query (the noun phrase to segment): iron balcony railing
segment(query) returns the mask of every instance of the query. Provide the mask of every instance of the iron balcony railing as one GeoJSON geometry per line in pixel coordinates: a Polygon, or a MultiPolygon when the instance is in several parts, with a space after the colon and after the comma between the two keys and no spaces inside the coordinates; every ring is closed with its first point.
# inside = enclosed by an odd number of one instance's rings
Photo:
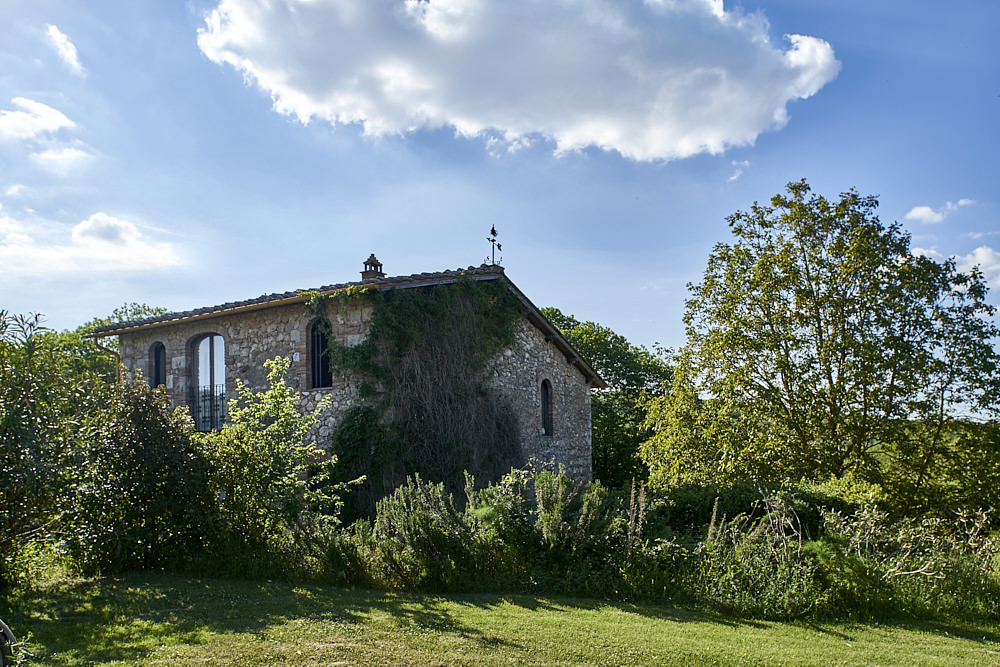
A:
{"type": "Polygon", "coordinates": [[[192,415],[197,431],[208,431],[221,429],[224,423],[227,409],[225,385],[191,387],[189,399],[192,415]]]}

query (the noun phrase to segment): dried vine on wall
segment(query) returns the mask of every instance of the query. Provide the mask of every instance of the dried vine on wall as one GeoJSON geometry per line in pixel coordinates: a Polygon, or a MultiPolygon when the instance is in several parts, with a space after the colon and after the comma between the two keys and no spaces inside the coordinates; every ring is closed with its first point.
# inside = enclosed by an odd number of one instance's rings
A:
{"type": "Polygon", "coordinates": [[[501,281],[462,280],[452,284],[402,290],[357,292],[353,294],[313,295],[309,306],[332,335],[327,315],[329,302],[336,301],[345,314],[351,299],[366,299],[373,307],[368,336],[359,346],[347,347],[336,343],[333,335],[328,336],[332,372],[360,379],[369,405],[348,410],[333,437],[333,447],[345,478],[366,474],[369,480],[356,492],[354,511],[363,514],[373,509],[375,501],[403,482],[407,474],[418,473],[426,479],[444,482],[456,492],[464,486],[464,470],[483,482],[495,480],[521,462],[516,419],[508,402],[486,383],[487,362],[514,341],[515,326],[524,308],[501,281]]]}

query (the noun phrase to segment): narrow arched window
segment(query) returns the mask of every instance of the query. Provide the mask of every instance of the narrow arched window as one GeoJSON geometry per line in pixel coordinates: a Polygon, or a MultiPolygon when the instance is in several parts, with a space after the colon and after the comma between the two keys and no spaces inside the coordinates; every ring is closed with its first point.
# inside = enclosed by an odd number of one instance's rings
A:
{"type": "Polygon", "coordinates": [[[311,326],[310,344],[311,387],[316,388],[333,387],[333,378],[329,362],[329,339],[321,322],[318,321],[311,326]]]}
{"type": "Polygon", "coordinates": [[[225,388],[225,346],[221,335],[211,333],[196,341],[194,349],[195,361],[195,376],[193,386],[192,406],[196,429],[202,431],[207,431],[222,428],[226,411],[225,388]]]}
{"type": "Polygon", "coordinates": [[[550,382],[547,379],[542,381],[540,394],[541,402],[541,431],[543,435],[549,436],[553,435],[552,402],[552,391],[550,382]]]}
{"type": "Polygon", "coordinates": [[[156,387],[166,384],[166,355],[164,343],[158,342],[152,346],[150,354],[150,371],[149,382],[151,387],[156,387]]]}

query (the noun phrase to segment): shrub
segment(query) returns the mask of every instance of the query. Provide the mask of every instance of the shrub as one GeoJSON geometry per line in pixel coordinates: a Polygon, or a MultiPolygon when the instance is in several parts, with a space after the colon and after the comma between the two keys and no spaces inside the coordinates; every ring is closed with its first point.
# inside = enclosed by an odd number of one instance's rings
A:
{"type": "Polygon", "coordinates": [[[728,522],[717,520],[717,514],[709,524],[705,539],[691,551],[693,568],[685,584],[692,587],[695,595],[711,605],[735,614],[766,618],[795,618],[813,611],[820,592],[815,577],[815,564],[803,554],[804,537],[801,523],[788,494],[778,494],[761,498],[765,512],[758,518],[741,515],[728,522]]]}
{"type": "Polygon", "coordinates": [[[994,619],[1000,617],[1000,577],[995,560],[1000,550],[1000,540],[987,531],[992,519],[987,513],[961,511],[950,521],[929,517],[918,520],[907,517],[894,522],[874,505],[866,505],[853,516],[831,511],[826,516],[829,545],[836,550],[825,565],[831,598],[837,605],[830,611],[838,615],[899,613],[921,617],[943,616],[994,619]]]}
{"type": "Polygon", "coordinates": [[[220,431],[198,435],[196,443],[210,464],[208,488],[217,505],[219,524],[213,548],[216,561],[224,570],[244,574],[275,574],[300,566],[303,558],[323,560],[326,547],[323,538],[328,528],[338,523],[339,497],[345,485],[330,483],[330,472],[337,461],[306,440],[309,430],[327,404],[321,402],[315,412],[303,415],[298,411],[299,396],[283,382],[290,362],[280,357],[267,362],[269,389],[259,393],[252,392],[245,384],[238,382],[238,397],[229,405],[229,423],[220,431]]]}
{"type": "Polygon", "coordinates": [[[456,509],[451,495],[446,492],[443,483],[434,484],[422,481],[418,475],[414,475],[392,493],[378,502],[372,535],[376,550],[378,578],[389,587],[429,591],[457,590],[473,579],[474,556],[472,534],[462,513],[456,509]]]}
{"type": "Polygon", "coordinates": [[[524,469],[515,468],[497,482],[477,490],[472,476],[466,476],[466,494],[468,501],[465,509],[466,521],[474,533],[476,565],[480,587],[520,590],[531,587],[532,576],[541,546],[536,536],[532,509],[528,494],[532,481],[531,473],[524,469]]]}
{"type": "Polygon", "coordinates": [[[206,462],[190,442],[191,422],[181,411],[171,412],[166,396],[140,380],[117,383],[91,396],[91,404],[79,425],[72,450],[66,460],[66,491],[61,497],[61,527],[72,554],[87,571],[113,572],[131,569],[182,568],[189,558],[202,550],[211,527],[212,505],[206,489],[208,470],[206,462]]]}

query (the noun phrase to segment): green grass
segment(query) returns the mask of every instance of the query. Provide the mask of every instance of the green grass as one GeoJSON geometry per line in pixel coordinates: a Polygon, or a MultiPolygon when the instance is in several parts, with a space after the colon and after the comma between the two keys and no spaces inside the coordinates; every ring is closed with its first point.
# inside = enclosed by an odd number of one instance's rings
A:
{"type": "Polygon", "coordinates": [[[29,638],[30,664],[45,665],[571,665],[893,665],[1000,664],[1000,628],[917,622],[875,625],[843,623],[784,623],[745,621],[697,611],[586,600],[509,595],[469,595],[433,596],[348,590],[333,587],[143,575],[114,578],[50,582],[36,588],[10,591],[0,601],[0,614],[18,634],[29,638]]]}

